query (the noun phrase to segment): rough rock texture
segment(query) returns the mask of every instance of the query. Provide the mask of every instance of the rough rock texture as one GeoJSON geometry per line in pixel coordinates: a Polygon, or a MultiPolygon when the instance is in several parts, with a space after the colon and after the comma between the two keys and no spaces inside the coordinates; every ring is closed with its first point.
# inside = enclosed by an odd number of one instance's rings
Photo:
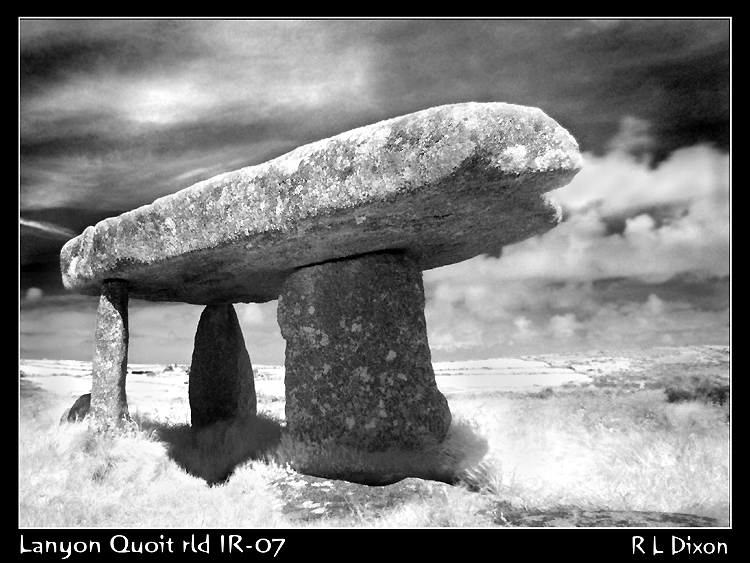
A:
{"type": "Polygon", "coordinates": [[[91,398],[91,394],[87,393],[80,396],[74,403],[70,409],[66,410],[62,418],[61,422],[79,422],[84,420],[90,411],[91,398]]]}
{"type": "Polygon", "coordinates": [[[514,527],[579,527],[583,528],[602,527],[629,527],[634,528],[665,527],[717,527],[721,524],[713,518],[691,514],[636,511],[588,510],[572,507],[561,507],[544,510],[527,510],[515,509],[503,504],[497,506],[494,512],[497,516],[497,523],[514,527]]]}
{"type": "MultiPolygon", "coordinates": [[[[374,487],[340,480],[291,473],[276,479],[271,483],[281,499],[283,513],[295,523],[322,524],[329,522],[375,522],[380,518],[409,504],[418,503],[423,500],[434,505],[436,497],[450,498],[451,485],[417,478],[407,478],[386,486],[374,487]]],[[[477,514],[472,517],[473,526],[492,527],[562,527],[571,528],[618,527],[641,528],[664,527],[720,527],[721,523],[712,518],[689,514],[629,511],[585,510],[573,507],[558,507],[544,510],[516,509],[505,503],[498,503],[489,496],[477,495],[477,514]]]]}
{"type": "Polygon", "coordinates": [[[408,478],[383,486],[372,486],[355,483],[349,481],[318,477],[295,473],[290,473],[282,477],[274,479],[271,484],[278,493],[283,514],[295,522],[315,524],[341,520],[345,523],[355,522],[358,526],[363,518],[370,521],[375,521],[390,512],[397,511],[399,507],[410,503],[445,495],[451,486],[443,483],[416,478],[408,478]]]}
{"type": "Polygon", "coordinates": [[[412,447],[442,441],[452,420],[447,402],[435,383],[426,332],[422,275],[417,262],[402,253],[378,253],[300,269],[289,277],[279,297],[278,320],[286,344],[285,375],[287,429],[293,435],[312,442],[329,440],[371,451],[394,447],[412,447]]]}
{"type": "Polygon", "coordinates": [[[189,400],[191,412],[191,423],[193,427],[199,427],[243,415],[256,413],[257,405],[251,361],[245,345],[238,318],[232,304],[207,305],[200,318],[196,333],[189,377],[189,400]]]}
{"type": "Polygon", "coordinates": [[[582,165],[577,143],[569,133],[539,109],[500,103],[464,103],[441,106],[363,127],[300,148],[268,162],[214,177],[137,209],[100,222],[66,244],[61,253],[61,268],[65,287],[84,294],[98,295],[103,280],[110,278],[126,279],[133,298],[206,304],[233,302],[262,302],[276,299],[286,277],[297,268],[339,258],[396,248],[408,253],[423,270],[458,262],[547,231],[560,221],[559,208],[542,194],[568,184],[582,165]]]}
{"type": "Polygon", "coordinates": [[[93,425],[103,428],[119,425],[123,420],[129,418],[127,398],[126,393],[127,359],[129,335],[128,330],[128,294],[127,283],[121,280],[107,280],[102,285],[97,315],[94,352],[92,368],[91,414],[93,425]]]}

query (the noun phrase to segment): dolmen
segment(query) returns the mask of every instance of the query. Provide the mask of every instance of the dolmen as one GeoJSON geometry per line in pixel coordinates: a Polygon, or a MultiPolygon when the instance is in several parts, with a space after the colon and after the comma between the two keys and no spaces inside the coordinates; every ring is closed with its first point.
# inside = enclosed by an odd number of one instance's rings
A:
{"type": "Polygon", "coordinates": [[[204,306],[196,333],[189,382],[191,421],[196,428],[257,410],[252,369],[233,304],[278,300],[277,320],[286,343],[285,361],[286,431],[296,439],[345,445],[369,451],[418,447],[443,441],[451,422],[450,408],[435,382],[427,336],[422,272],[486,253],[497,254],[503,247],[548,231],[559,223],[562,212],[546,193],[568,184],[583,164],[576,140],[562,127],[539,109],[502,103],[461,103],[436,107],[362,127],[299,148],[265,163],[221,174],[116,217],[105,219],[68,242],[61,251],[61,272],[66,289],[99,297],[93,363],[90,418],[106,429],[129,417],[126,392],[129,299],[182,302],[204,306]]]}

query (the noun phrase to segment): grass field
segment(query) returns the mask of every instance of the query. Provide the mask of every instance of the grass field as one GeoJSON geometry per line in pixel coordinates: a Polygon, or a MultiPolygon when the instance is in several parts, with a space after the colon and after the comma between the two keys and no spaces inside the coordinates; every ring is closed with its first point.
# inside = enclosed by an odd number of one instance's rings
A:
{"type": "Polygon", "coordinates": [[[423,452],[391,452],[366,456],[347,450],[294,444],[283,435],[278,398],[258,395],[260,417],[219,424],[193,435],[186,404],[174,403],[165,409],[133,413],[134,423],[129,430],[114,436],[90,435],[85,424],[59,424],[60,416],[70,402],[21,380],[19,432],[19,524],[23,527],[270,527],[331,526],[360,527],[498,526],[496,506],[549,510],[562,506],[590,509],[676,512],[716,518],[723,527],[730,524],[730,437],[729,406],[698,400],[668,401],[663,386],[619,387],[609,379],[606,386],[563,388],[541,392],[462,393],[448,396],[454,420],[448,439],[442,446],[423,452]],[[300,473],[403,471],[405,467],[414,475],[441,480],[458,480],[454,486],[437,483],[408,496],[394,497],[390,487],[347,486],[344,509],[326,515],[322,482],[293,498],[281,494],[279,482],[303,483],[300,473]],[[315,520],[298,517],[306,512],[317,512],[315,520]]]}

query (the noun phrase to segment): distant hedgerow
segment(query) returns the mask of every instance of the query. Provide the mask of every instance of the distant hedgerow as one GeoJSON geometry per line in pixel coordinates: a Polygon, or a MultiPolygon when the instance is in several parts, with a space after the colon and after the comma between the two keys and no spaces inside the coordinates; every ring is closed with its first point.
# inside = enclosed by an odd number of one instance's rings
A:
{"type": "Polygon", "coordinates": [[[710,403],[722,405],[729,402],[730,396],[730,386],[724,381],[718,378],[695,376],[688,377],[681,377],[677,378],[665,388],[668,402],[673,403],[687,401],[701,401],[705,403],[710,403]]]}

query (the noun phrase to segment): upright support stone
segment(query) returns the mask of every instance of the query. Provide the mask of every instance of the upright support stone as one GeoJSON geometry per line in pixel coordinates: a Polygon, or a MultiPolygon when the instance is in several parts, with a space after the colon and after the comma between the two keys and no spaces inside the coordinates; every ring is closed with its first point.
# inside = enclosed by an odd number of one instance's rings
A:
{"type": "Polygon", "coordinates": [[[128,328],[128,289],[126,281],[117,279],[103,281],[97,314],[91,398],[91,424],[100,429],[107,429],[114,426],[118,426],[129,417],[126,390],[127,362],[129,337],[128,328]]]}
{"type": "Polygon", "coordinates": [[[249,355],[246,349],[239,322],[233,304],[207,305],[201,316],[196,333],[189,377],[189,400],[191,412],[191,423],[193,427],[200,427],[246,414],[256,414],[257,405],[252,367],[249,355]]]}
{"type": "Polygon", "coordinates": [[[425,301],[421,270],[416,262],[400,252],[382,252],[302,268],[291,275],[282,288],[278,304],[278,322],[286,342],[286,417],[288,431],[297,438],[318,442],[329,441],[371,451],[379,451],[393,447],[410,448],[443,441],[452,418],[447,402],[436,386],[427,339],[424,312],[425,301]]]}

